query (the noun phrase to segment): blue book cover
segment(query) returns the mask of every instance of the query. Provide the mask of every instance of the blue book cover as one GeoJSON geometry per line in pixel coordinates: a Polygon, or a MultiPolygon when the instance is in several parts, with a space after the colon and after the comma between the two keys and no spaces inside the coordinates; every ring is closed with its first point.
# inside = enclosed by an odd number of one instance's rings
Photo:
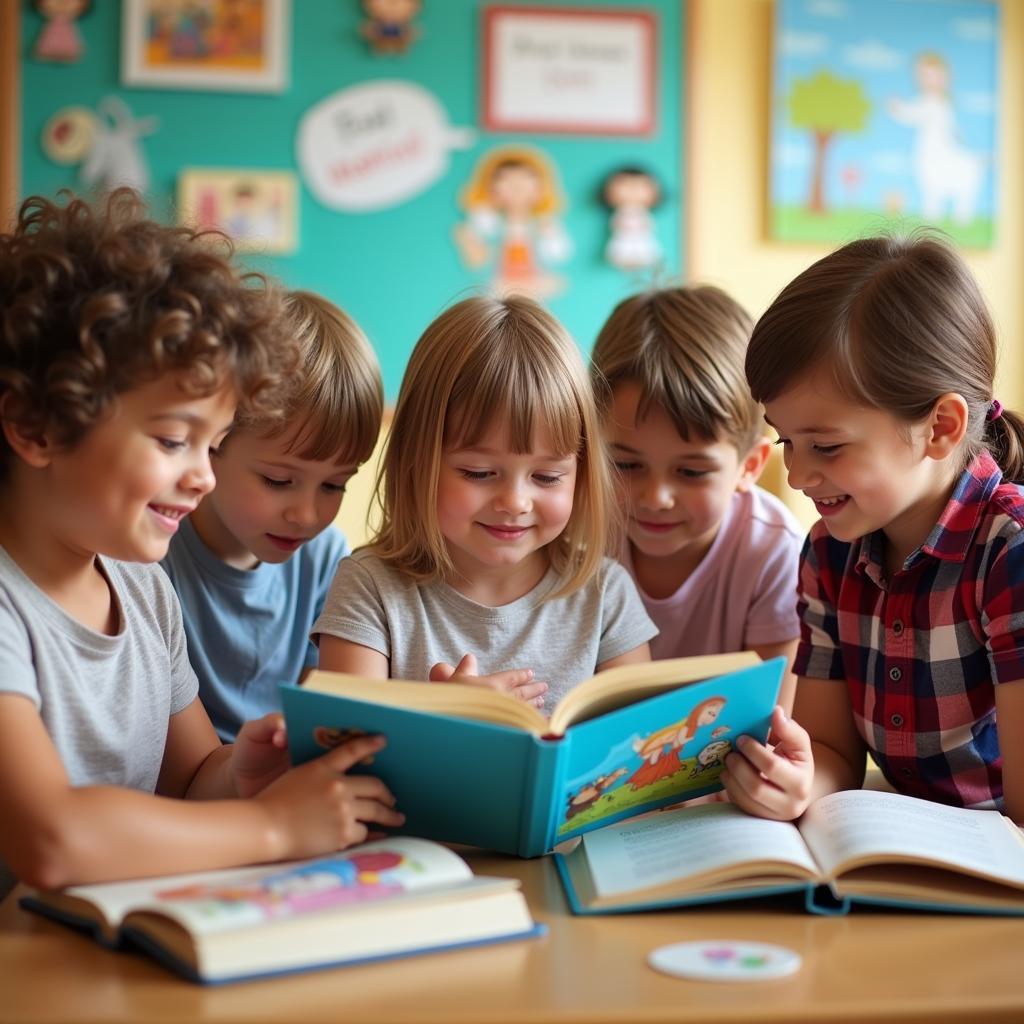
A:
{"type": "Polygon", "coordinates": [[[465,685],[366,680],[332,673],[313,673],[303,688],[281,687],[293,763],[303,763],[353,735],[381,733],[388,745],[357,770],[377,775],[389,786],[406,818],[402,833],[527,856],[543,855],[565,839],[642,812],[720,789],[721,761],[743,733],[764,741],[786,664],[782,657],[763,662],[748,652],[624,666],[600,673],[572,692],[547,720],[534,709],[505,695],[465,685]]]}

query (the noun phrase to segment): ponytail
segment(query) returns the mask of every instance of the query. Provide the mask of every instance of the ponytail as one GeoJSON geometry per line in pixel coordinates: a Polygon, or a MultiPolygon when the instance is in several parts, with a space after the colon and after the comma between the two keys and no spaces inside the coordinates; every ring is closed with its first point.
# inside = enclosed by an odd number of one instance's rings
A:
{"type": "Polygon", "coordinates": [[[985,442],[993,457],[999,465],[1006,481],[1024,485],[1024,417],[1005,409],[1001,409],[998,415],[986,423],[985,442]]]}

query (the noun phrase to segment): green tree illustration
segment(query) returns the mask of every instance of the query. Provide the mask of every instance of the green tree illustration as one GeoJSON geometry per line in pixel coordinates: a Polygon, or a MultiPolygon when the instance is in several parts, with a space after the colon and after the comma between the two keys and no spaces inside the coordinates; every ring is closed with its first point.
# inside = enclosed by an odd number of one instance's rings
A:
{"type": "Polygon", "coordinates": [[[807,208],[813,213],[822,214],[826,209],[824,186],[826,160],[830,145],[838,132],[858,133],[864,130],[871,107],[871,102],[858,81],[840,79],[828,71],[820,70],[810,77],[797,80],[786,100],[792,126],[810,131],[814,144],[814,156],[807,208]]]}

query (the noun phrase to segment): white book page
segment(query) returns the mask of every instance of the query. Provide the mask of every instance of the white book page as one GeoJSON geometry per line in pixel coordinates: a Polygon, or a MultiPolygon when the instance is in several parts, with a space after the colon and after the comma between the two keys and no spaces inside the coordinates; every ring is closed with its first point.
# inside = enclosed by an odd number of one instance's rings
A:
{"type": "Polygon", "coordinates": [[[959,869],[1024,885],[1024,849],[999,812],[962,809],[888,792],[860,790],[835,793],[816,801],[803,816],[799,830],[825,873],[833,876],[843,862],[865,856],[894,856],[938,862],[959,869]]]}
{"type": "Polygon", "coordinates": [[[819,871],[793,824],[750,817],[731,804],[710,804],[661,812],[609,826],[585,835],[582,841],[597,894],[602,897],[616,895],[698,875],[711,870],[762,860],[784,861],[800,866],[815,874],[819,871]]]}
{"type": "Polygon", "coordinates": [[[130,911],[155,910],[173,917],[198,935],[333,910],[341,910],[410,893],[454,885],[474,878],[467,864],[456,854],[437,843],[411,838],[395,838],[376,841],[317,859],[69,888],[66,894],[84,898],[97,905],[114,926],[130,911]]]}

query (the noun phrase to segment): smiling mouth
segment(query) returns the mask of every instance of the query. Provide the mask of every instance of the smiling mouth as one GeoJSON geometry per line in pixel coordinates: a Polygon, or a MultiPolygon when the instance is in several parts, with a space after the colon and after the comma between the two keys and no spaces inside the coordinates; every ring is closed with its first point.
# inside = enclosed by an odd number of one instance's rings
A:
{"type": "Polygon", "coordinates": [[[841,495],[825,498],[818,498],[812,499],[816,508],[821,515],[826,516],[833,514],[842,509],[849,500],[849,495],[841,495]]]}
{"type": "Polygon", "coordinates": [[[634,518],[634,522],[643,530],[651,532],[660,533],[667,532],[680,526],[682,523],[674,522],[664,522],[646,521],[634,518]]]}
{"type": "Polygon", "coordinates": [[[163,517],[171,520],[178,521],[188,515],[191,509],[185,509],[159,505],[155,504],[150,504],[150,508],[155,512],[163,517]]]}
{"type": "Polygon", "coordinates": [[[489,533],[496,538],[506,540],[514,540],[524,535],[529,528],[528,526],[506,526],[481,523],[480,525],[489,533]]]}

